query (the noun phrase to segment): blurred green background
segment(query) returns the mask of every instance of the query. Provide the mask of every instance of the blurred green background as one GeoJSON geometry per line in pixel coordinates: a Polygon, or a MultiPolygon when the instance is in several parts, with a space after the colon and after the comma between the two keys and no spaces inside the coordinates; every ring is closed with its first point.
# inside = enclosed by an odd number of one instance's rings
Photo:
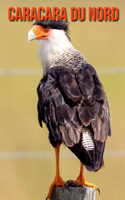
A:
{"type": "MultiPolygon", "coordinates": [[[[40,79],[42,78],[42,74],[36,75],[11,75],[11,69],[9,74],[5,73],[2,77],[2,71],[0,71],[0,200],[44,200],[48,192],[49,186],[54,179],[55,171],[55,160],[53,156],[42,158],[22,158],[12,159],[12,155],[10,158],[2,156],[9,153],[20,152],[46,152],[50,153],[54,151],[48,140],[48,132],[45,127],[42,130],[39,126],[37,119],[37,96],[36,89],[40,79]]],[[[41,64],[37,57],[39,46],[36,41],[30,42],[28,45],[27,38],[27,34],[31,27],[33,22],[10,22],[8,19],[8,8],[11,7],[29,7],[30,9],[33,7],[66,7],[69,23],[70,21],[70,7],[86,7],[86,20],[83,22],[76,21],[70,23],[71,40],[74,47],[80,51],[86,57],[87,61],[95,67],[97,71],[101,68],[106,69],[110,66],[109,71],[112,71],[116,67],[125,67],[125,60],[124,56],[125,50],[125,0],[107,0],[103,1],[97,0],[96,1],[90,0],[82,1],[84,0],[65,0],[61,1],[51,0],[42,1],[38,0],[23,0],[21,1],[7,0],[0,3],[0,70],[14,68],[16,71],[28,68],[38,68],[42,71],[41,64]],[[119,21],[115,22],[89,22],[88,17],[88,7],[113,7],[119,7],[119,21]]],[[[108,199],[119,200],[124,200],[125,180],[125,136],[124,132],[125,110],[125,73],[109,73],[105,74],[98,74],[102,82],[107,95],[110,107],[111,117],[112,137],[107,139],[105,159],[105,167],[96,173],[85,171],[85,176],[87,181],[97,184],[101,191],[101,195],[97,195],[97,200],[104,200],[108,199]]],[[[68,153],[68,158],[62,157],[60,161],[61,169],[61,174],[64,180],[75,179],[78,175],[80,164],[77,158],[73,157],[66,147],[62,146],[60,151],[68,153]]]]}

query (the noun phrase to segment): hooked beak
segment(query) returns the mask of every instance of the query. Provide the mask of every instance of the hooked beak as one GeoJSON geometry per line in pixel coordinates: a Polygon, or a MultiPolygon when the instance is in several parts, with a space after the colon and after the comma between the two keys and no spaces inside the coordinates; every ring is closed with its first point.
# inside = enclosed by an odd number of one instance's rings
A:
{"type": "Polygon", "coordinates": [[[50,34],[51,29],[49,28],[50,29],[45,29],[45,27],[44,26],[34,25],[30,31],[29,30],[28,37],[28,41],[30,41],[36,39],[43,39],[44,37],[44,39],[48,37],[50,34]]]}
{"type": "Polygon", "coordinates": [[[28,32],[28,42],[32,40],[36,39],[36,37],[32,29],[28,32]]]}

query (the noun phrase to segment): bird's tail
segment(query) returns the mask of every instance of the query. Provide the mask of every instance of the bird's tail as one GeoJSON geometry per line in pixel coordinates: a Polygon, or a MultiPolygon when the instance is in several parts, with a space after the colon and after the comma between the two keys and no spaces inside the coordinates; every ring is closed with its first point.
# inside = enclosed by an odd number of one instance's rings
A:
{"type": "Polygon", "coordinates": [[[75,144],[73,147],[69,147],[69,148],[79,159],[85,166],[87,170],[92,171],[97,171],[102,167],[104,163],[103,159],[103,155],[105,146],[105,142],[96,141],[94,138],[94,134],[92,128],[90,127],[84,127],[81,134],[81,138],[78,144],[75,144]]]}

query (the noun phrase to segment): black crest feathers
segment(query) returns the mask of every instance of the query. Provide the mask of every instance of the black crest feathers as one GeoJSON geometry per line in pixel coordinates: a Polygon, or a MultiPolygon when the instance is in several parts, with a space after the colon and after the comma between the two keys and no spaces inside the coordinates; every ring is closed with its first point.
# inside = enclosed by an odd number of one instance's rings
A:
{"type": "Polygon", "coordinates": [[[44,28],[49,28],[53,29],[64,30],[68,35],[69,31],[69,22],[63,21],[49,21],[51,20],[46,21],[42,20],[44,21],[37,21],[32,25],[40,25],[46,27],[44,28]]]}

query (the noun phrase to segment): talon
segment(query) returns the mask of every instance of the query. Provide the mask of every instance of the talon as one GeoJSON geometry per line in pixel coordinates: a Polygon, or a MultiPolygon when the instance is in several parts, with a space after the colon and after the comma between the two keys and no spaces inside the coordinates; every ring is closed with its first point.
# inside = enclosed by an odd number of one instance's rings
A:
{"type": "Polygon", "coordinates": [[[70,192],[70,190],[68,186],[66,181],[65,186],[70,192]]]}
{"type": "Polygon", "coordinates": [[[70,180],[66,181],[66,185],[68,183],[69,185],[70,180]]]}
{"type": "Polygon", "coordinates": [[[76,181],[74,185],[75,186],[77,187],[78,186],[78,182],[76,181]]]}
{"type": "Polygon", "coordinates": [[[69,186],[70,180],[69,180],[64,183],[68,186],[69,186]]]}
{"type": "Polygon", "coordinates": [[[78,181],[71,180],[67,180],[69,181],[66,181],[66,184],[69,186],[73,186],[77,187],[78,185],[78,181]]]}
{"type": "Polygon", "coordinates": [[[97,189],[99,193],[100,196],[100,189],[98,187],[97,189]]]}

